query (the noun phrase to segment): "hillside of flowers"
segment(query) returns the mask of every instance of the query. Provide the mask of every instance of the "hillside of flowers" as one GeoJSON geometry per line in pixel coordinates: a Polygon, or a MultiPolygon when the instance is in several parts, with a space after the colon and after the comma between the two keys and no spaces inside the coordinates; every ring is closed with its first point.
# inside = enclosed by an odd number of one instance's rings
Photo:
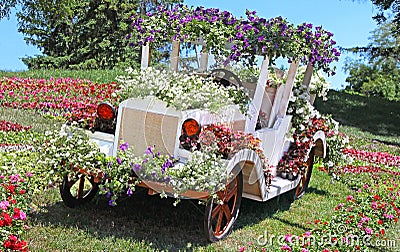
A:
{"type": "Polygon", "coordinates": [[[93,128],[96,114],[96,109],[99,103],[103,101],[107,101],[114,105],[118,105],[118,97],[112,97],[112,93],[118,89],[118,84],[114,82],[110,83],[94,83],[89,80],[67,78],[49,79],[20,78],[15,77],[11,78],[0,78],[0,106],[18,109],[24,109],[35,110],[45,115],[55,118],[60,118],[65,119],[71,122],[75,121],[83,125],[84,127],[93,128]]]}

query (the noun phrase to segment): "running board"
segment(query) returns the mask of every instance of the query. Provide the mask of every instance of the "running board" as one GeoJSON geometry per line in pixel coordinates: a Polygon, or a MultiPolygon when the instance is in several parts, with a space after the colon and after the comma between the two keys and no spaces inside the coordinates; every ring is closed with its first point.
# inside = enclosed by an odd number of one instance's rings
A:
{"type": "Polygon", "coordinates": [[[247,193],[243,193],[243,197],[258,201],[262,201],[263,202],[271,199],[291,190],[296,188],[300,180],[299,176],[296,180],[292,180],[284,179],[280,177],[274,177],[272,180],[271,185],[269,189],[269,193],[268,191],[262,199],[260,196],[247,193]]]}

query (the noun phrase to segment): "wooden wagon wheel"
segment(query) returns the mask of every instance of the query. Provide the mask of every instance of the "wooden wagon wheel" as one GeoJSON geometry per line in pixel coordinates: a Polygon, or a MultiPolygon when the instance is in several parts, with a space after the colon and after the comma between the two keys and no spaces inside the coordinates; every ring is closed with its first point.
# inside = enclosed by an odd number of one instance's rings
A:
{"type": "Polygon", "coordinates": [[[237,87],[238,88],[243,87],[243,85],[237,75],[228,70],[220,68],[219,68],[211,71],[211,75],[214,77],[216,77],[220,78],[220,80],[221,84],[225,87],[232,85],[237,87]]]}
{"type": "Polygon", "coordinates": [[[314,156],[315,152],[314,148],[312,148],[308,156],[308,158],[306,162],[307,166],[306,170],[305,170],[300,179],[300,181],[296,188],[294,198],[297,199],[301,198],[305,193],[308,187],[312,172],[312,170],[314,163],[314,156]]]}
{"type": "Polygon", "coordinates": [[[94,178],[83,174],[77,174],[73,179],[69,179],[68,175],[65,175],[62,183],[60,186],[60,193],[63,201],[65,205],[72,208],[83,204],[88,202],[92,200],[97,193],[99,189],[98,183],[94,183],[94,178]]]}
{"type": "Polygon", "coordinates": [[[238,216],[242,197],[243,185],[243,176],[241,170],[232,180],[227,183],[225,190],[217,192],[218,199],[222,201],[222,204],[218,204],[217,199],[210,198],[207,203],[205,212],[204,221],[204,229],[206,237],[209,241],[214,242],[222,239],[226,237],[231,231],[234,223],[238,216]]]}

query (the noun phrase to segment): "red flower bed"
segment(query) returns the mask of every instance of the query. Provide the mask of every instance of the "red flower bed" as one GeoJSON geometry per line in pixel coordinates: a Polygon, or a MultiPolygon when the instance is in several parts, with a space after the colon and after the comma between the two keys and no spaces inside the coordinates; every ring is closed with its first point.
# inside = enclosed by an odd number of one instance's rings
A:
{"type": "Polygon", "coordinates": [[[15,132],[26,131],[32,128],[32,126],[23,126],[17,123],[15,123],[3,120],[0,120],[0,131],[7,132],[11,132],[9,131],[15,132]]]}
{"type": "Polygon", "coordinates": [[[324,131],[326,135],[330,130],[326,123],[324,119],[320,118],[311,118],[311,127],[308,127],[307,131],[301,132],[295,132],[293,135],[295,142],[286,153],[282,157],[278,164],[278,169],[279,171],[293,174],[295,176],[303,174],[307,167],[307,163],[306,163],[309,151],[313,145],[313,137],[316,132],[320,130],[324,131]]]}
{"type": "Polygon", "coordinates": [[[91,128],[95,119],[97,106],[100,102],[107,101],[117,105],[117,98],[112,97],[112,93],[118,89],[119,85],[113,82],[108,84],[99,84],[87,80],[66,78],[52,79],[47,80],[43,79],[21,78],[12,77],[0,79],[0,105],[6,107],[41,110],[44,113],[65,118],[70,121],[76,121],[85,125],[91,128]]]}

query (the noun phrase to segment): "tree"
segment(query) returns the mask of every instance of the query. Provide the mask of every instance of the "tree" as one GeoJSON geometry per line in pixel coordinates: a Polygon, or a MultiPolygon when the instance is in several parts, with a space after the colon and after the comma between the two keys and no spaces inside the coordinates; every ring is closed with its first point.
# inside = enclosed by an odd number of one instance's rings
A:
{"type": "Polygon", "coordinates": [[[392,27],[392,31],[394,36],[400,36],[400,0],[371,0],[374,5],[378,7],[379,11],[379,13],[373,17],[380,24],[388,21],[388,12],[389,10],[389,15],[394,14],[393,22],[394,26],[392,27]]]}
{"type": "Polygon", "coordinates": [[[26,42],[36,46],[42,51],[43,56],[29,57],[22,60],[30,69],[47,67],[56,68],[77,68],[81,69],[102,68],[112,68],[119,66],[137,64],[139,52],[138,48],[132,48],[128,46],[128,42],[125,38],[131,22],[128,18],[138,11],[146,12],[160,3],[168,4],[178,2],[180,0],[153,0],[149,1],[129,0],[26,0],[4,0],[0,7],[0,18],[9,16],[11,9],[17,5],[21,7],[17,13],[18,21],[18,31],[23,33],[26,42]]]}
{"type": "MultiPolygon", "coordinates": [[[[387,34],[390,33],[391,37],[399,39],[400,37],[400,0],[371,0],[372,3],[377,7],[379,12],[372,18],[377,21],[378,25],[381,25],[390,23],[390,29],[386,30],[387,34]]],[[[357,47],[351,48],[351,52],[359,53],[363,54],[364,53],[376,56],[389,57],[395,57],[400,58],[400,51],[398,46],[385,46],[385,48],[373,47],[368,46],[366,47],[357,47]]]]}

